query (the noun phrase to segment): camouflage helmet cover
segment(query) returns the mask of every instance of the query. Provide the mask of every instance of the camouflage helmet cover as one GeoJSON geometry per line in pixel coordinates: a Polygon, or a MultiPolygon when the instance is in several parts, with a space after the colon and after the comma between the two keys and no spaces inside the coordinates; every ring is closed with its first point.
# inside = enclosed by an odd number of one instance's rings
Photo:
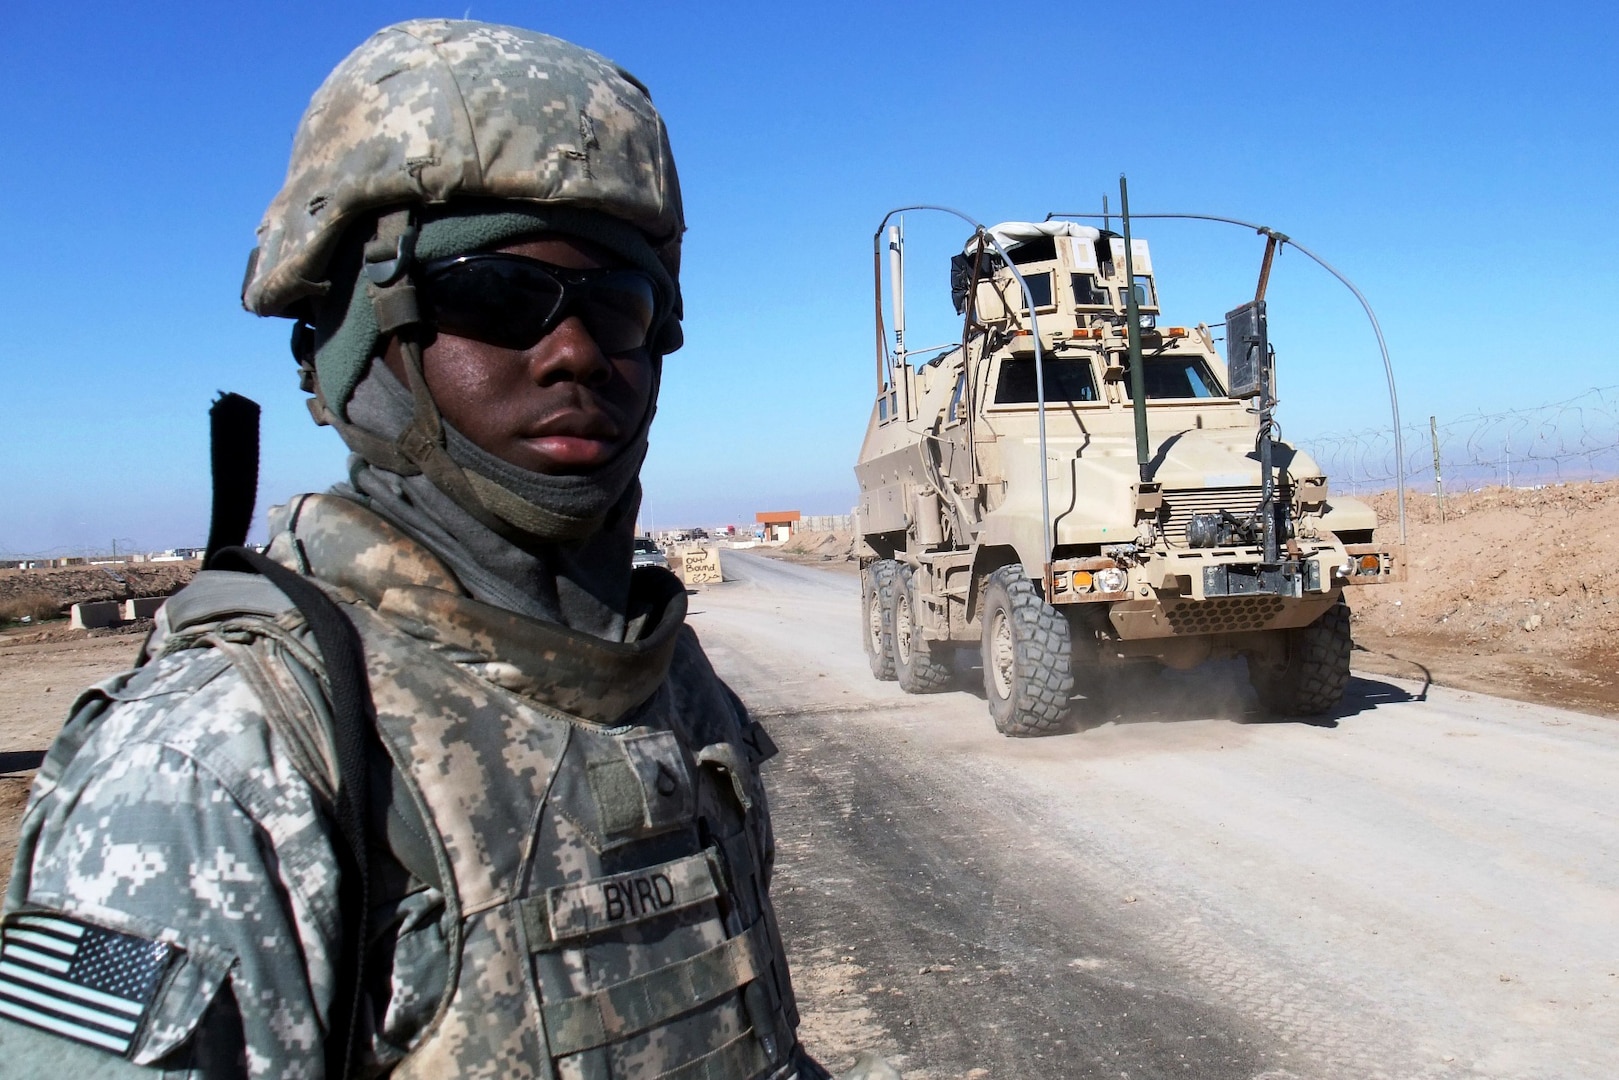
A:
{"type": "Polygon", "coordinates": [[[258,241],[243,287],[243,307],[260,315],[298,315],[301,300],[325,293],[328,261],[348,226],[385,207],[440,204],[465,198],[491,198],[596,210],[640,229],[676,281],[684,222],[678,182],[664,124],[643,84],[606,58],[557,38],[517,28],[454,20],[414,20],[381,29],[338,65],[315,93],[298,129],[286,179],[257,230],[258,241]]]}

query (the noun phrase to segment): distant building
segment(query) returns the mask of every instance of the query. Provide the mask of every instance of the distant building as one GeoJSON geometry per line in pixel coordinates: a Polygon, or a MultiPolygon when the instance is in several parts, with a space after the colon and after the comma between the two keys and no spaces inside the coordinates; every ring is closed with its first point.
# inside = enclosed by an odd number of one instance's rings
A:
{"type": "Polygon", "coordinates": [[[767,542],[786,542],[798,528],[801,516],[798,510],[760,512],[756,513],[756,522],[762,529],[762,538],[767,542]]]}

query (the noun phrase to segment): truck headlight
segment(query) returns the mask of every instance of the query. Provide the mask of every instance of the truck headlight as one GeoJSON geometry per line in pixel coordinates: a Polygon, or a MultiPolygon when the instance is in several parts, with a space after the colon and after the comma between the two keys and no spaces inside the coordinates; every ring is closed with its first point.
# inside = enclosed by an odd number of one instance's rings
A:
{"type": "Polygon", "coordinates": [[[1107,568],[1095,573],[1094,578],[1097,590],[1101,592],[1110,593],[1120,592],[1126,589],[1128,582],[1127,574],[1124,570],[1117,568],[1107,568]]]}

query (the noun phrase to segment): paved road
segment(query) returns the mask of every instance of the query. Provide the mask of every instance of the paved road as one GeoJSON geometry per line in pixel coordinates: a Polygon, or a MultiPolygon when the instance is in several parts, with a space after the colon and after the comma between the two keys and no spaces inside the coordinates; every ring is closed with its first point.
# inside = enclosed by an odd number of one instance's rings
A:
{"type": "Polygon", "coordinates": [[[870,677],[858,640],[858,581],[851,575],[726,552],[727,583],[692,596],[693,622],[720,671],[765,721],[784,751],[769,769],[781,853],[777,889],[806,1018],[805,1039],[833,1065],[870,1046],[903,1065],[907,1078],[1032,1077],[1367,1078],[1371,1077],[1610,1078],[1619,1074],[1619,722],[1370,676],[1356,678],[1340,712],[1316,724],[1259,722],[1240,663],[1145,682],[1108,722],[1069,736],[1009,741],[993,731],[973,667],[953,692],[914,698],[870,677]]]}

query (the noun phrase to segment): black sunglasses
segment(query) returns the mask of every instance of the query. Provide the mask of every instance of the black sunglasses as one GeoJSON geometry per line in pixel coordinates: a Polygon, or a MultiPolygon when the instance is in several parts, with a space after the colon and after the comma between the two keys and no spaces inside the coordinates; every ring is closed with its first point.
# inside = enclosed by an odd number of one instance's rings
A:
{"type": "Polygon", "coordinates": [[[440,331],[508,349],[525,350],[534,346],[569,316],[577,316],[605,355],[623,354],[645,346],[659,314],[659,294],[653,279],[643,271],[621,268],[569,269],[511,253],[481,253],[438,259],[425,264],[420,279],[424,317],[440,331]]]}

